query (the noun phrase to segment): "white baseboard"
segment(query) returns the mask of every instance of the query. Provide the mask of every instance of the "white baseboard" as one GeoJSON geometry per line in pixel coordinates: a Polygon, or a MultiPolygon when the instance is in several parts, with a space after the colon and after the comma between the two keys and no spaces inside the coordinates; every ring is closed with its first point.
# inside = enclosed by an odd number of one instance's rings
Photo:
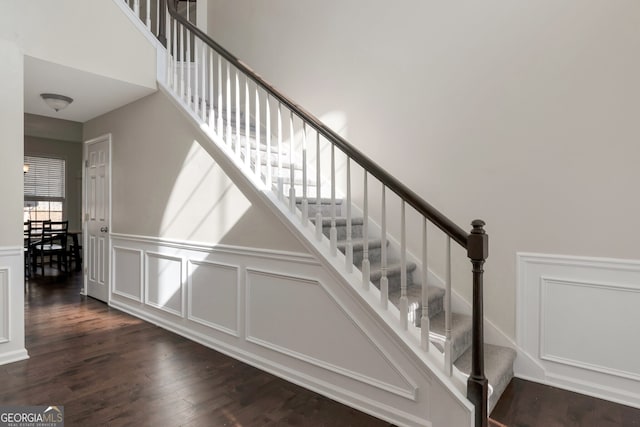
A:
{"type": "Polygon", "coordinates": [[[4,353],[0,353],[0,365],[16,362],[23,360],[29,359],[28,353],[26,349],[22,349],[4,353]]]}

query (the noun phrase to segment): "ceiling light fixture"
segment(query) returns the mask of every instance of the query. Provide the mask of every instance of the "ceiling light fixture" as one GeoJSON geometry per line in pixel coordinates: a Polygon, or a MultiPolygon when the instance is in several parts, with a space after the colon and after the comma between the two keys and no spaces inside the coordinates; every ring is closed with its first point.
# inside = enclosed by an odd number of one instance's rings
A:
{"type": "Polygon", "coordinates": [[[49,107],[53,109],[57,112],[67,107],[70,103],[74,102],[72,98],[63,95],[48,93],[43,93],[39,95],[49,107]]]}

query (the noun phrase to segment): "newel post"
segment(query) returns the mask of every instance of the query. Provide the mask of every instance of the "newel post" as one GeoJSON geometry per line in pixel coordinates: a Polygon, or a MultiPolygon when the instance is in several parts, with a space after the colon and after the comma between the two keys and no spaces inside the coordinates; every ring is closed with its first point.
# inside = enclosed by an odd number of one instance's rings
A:
{"type": "Polygon", "coordinates": [[[483,324],[483,266],[488,256],[488,237],[484,229],[485,221],[475,219],[472,223],[473,228],[468,238],[467,252],[472,264],[473,280],[473,301],[472,318],[473,322],[472,339],[472,366],[467,385],[467,398],[475,405],[475,427],[487,427],[488,421],[488,381],[484,373],[484,347],[483,324]]]}
{"type": "Polygon", "coordinates": [[[163,46],[167,47],[166,28],[166,19],[167,9],[166,0],[159,0],[159,18],[158,33],[157,37],[163,46]]]}

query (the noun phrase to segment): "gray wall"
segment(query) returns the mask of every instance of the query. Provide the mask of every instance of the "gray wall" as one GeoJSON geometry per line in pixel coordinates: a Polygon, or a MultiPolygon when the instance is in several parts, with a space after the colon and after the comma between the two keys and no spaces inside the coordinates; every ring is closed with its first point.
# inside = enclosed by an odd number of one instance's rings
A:
{"type": "MultiPolygon", "coordinates": [[[[512,338],[515,334],[515,254],[520,251],[638,259],[636,224],[640,213],[640,200],[633,191],[640,178],[640,128],[637,121],[640,102],[640,1],[569,0],[454,2],[403,0],[398,2],[342,0],[276,0],[267,2],[213,0],[209,1],[209,34],[277,87],[339,131],[364,152],[463,227],[476,217],[487,220],[491,243],[486,277],[485,306],[488,317],[512,338]]],[[[453,284],[469,299],[469,281],[453,284]]]]}
{"type": "Polygon", "coordinates": [[[82,124],[65,120],[58,120],[29,114],[25,114],[24,120],[25,126],[24,149],[25,155],[48,156],[65,159],[66,163],[66,175],[65,216],[69,221],[69,229],[79,231],[82,227],[81,215],[82,209],[82,124]]]}
{"type": "Polygon", "coordinates": [[[230,178],[204,147],[207,143],[204,137],[161,91],[138,101],[84,123],[84,139],[88,140],[108,133],[112,133],[112,232],[205,243],[294,251],[304,251],[301,245],[261,203],[250,199],[230,178]]]}

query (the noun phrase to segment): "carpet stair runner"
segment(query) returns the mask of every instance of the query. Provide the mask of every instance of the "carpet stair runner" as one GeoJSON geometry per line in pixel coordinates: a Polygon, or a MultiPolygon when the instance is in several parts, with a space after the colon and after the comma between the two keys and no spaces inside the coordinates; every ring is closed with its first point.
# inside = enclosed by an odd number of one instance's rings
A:
{"type": "MultiPolygon", "coordinates": [[[[517,353],[512,349],[495,345],[485,344],[485,373],[493,390],[489,400],[489,412],[493,409],[513,375],[513,363],[517,353]]],[[[471,342],[472,326],[471,315],[452,312],[452,356],[455,366],[462,372],[468,375],[471,369],[471,342]]],[[[445,335],[444,289],[436,286],[429,286],[428,293],[431,342],[442,352],[444,347],[445,335]]],[[[422,283],[415,283],[413,272],[418,268],[415,263],[407,262],[407,294],[409,301],[410,320],[419,328],[422,312],[422,283]]],[[[389,285],[389,302],[399,307],[401,279],[401,263],[389,257],[387,264],[387,277],[389,285]]],[[[382,270],[380,265],[381,257],[381,241],[379,237],[369,236],[369,258],[371,266],[371,282],[379,289],[382,270]]],[[[363,257],[363,218],[351,218],[354,267],[360,269],[363,257]]],[[[346,249],[346,229],[347,219],[341,216],[336,218],[336,224],[339,250],[344,253],[346,249]]],[[[323,216],[331,213],[331,199],[323,199],[321,206],[323,216]]],[[[328,237],[332,219],[323,217],[322,223],[324,235],[328,237]]],[[[314,217],[318,207],[309,200],[309,214],[311,221],[315,223],[314,217]]],[[[342,215],[342,200],[336,200],[336,215],[342,215]]],[[[299,208],[302,201],[299,197],[297,203],[299,208]]]]}

